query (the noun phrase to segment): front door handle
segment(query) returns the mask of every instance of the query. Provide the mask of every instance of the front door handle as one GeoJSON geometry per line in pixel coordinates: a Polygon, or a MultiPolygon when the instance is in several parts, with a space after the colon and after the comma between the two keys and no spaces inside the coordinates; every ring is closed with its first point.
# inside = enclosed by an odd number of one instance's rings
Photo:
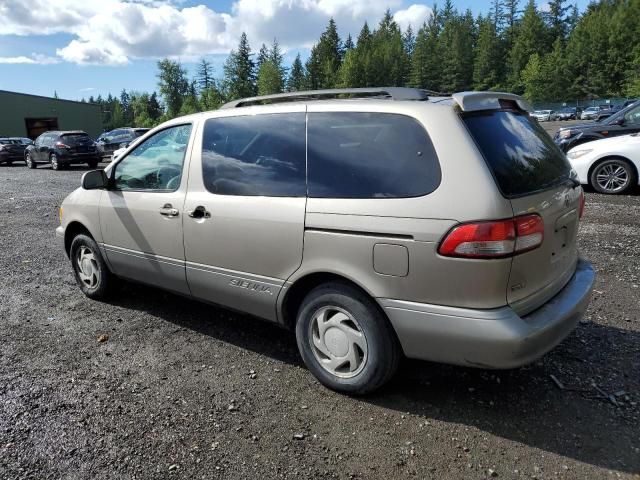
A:
{"type": "Polygon", "coordinates": [[[171,204],[165,204],[159,211],[160,215],[171,217],[175,217],[179,215],[179,213],[178,209],[174,208],[173,208],[171,204]]]}
{"type": "Polygon", "coordinates": [[[188,212],[189,217],[196,219],[210,218],[211,216],[210,212],[208,212],[204,206],[197,206],[195,209],[188,212]]]}

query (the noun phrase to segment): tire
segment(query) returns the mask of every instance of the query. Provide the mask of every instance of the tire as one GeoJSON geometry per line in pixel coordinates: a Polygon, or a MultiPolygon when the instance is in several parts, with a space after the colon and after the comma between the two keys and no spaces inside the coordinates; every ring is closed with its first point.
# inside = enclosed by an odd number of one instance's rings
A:
{"type": "Polygon", "coordinates": [[[94,161],[87,162],[88,167],[91,169],[96,169],[98,165],[99,162],[96,160],[94,161]]]}
{"type": "Polygon", "coordinates": [[[590,184],[597,192],[605,194],[623,194],[627,192],[637,184],[637,175],[635,170],[629,162],[623,159],[613,158],[602,161],[593,168],[589,178],[590,184]]]}
{"type": "Polygon", "coordinates": [[[85,234],[79,234],[73,239],[70,249],[70,259],[76,280],[82,292],[91,299],[100,300],[108,298],[112,288],[113,278],[101,254],[98,246],[94,240],[85,234]]]}
{"type": "Polygon", "coordinates": [[[296,326],[296,338],[299,350],[304,362],[314,376],[326,387],[343,393],[360,395],[372,392],[388,382],[396,372],[401,356],[401,349],[394,331],[386,318],[372,299],[351,285],[340,282],[331,282],[317,287],[310,292],[304,300],[298,312],[296,326]]]}
{"type": "Polygon", "coordinates": [[[37,168],[37,166],[36,162],[33,161],[29,152],[27,152],[25,156],[25,164],[26,164],[28,168],[33,169],[37,168]]]}
{"type": "Polygon", "coordinates": [[[56,170],[57,171],[62,169],[62,163],[61,165],[56,154],[51,154],[50,157],[50,161],[52,170],[56,170]]]}

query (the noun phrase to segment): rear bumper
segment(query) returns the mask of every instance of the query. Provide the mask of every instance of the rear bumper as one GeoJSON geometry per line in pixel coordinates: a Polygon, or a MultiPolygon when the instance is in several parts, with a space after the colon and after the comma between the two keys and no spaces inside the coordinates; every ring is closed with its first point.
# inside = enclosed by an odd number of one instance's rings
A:
{"type": "Polygon", "coordinates": [[[64,153],[58,155],[58,161],[63,164],[68,164],[85,163],[94,161],[99,162],[101,159],[101,157],[96,150],[95,152],[81,153],[64,153]]]}
{"type": "Polygon", "coordinates": [[[518,367],[536,360],[557,345],[573,330],[589,304],[595,276],[594,269],[588,261],[580,260],[572,278],[558,294],[545,304],[530,314],[520,317],[509,307],[486,310],[476,310],[425,304],[388,299],[378,299],[388,316],[398,336],[404,352],[407,357],[446,363],[485,368],[505,369],[518,367]]]}

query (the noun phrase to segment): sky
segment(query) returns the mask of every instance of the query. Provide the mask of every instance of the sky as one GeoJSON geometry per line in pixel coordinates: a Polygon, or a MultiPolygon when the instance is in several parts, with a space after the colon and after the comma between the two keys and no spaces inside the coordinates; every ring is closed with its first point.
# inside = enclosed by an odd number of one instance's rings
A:
{"type": "MultiPolygon", "coordinates": [[[[204,56],[213,63],[216,76],[222,76],[222,67],[229,51],[237,46],[241,32],[246,32],[253,51],[257,51],[262,43],[270,44],[276,37],[285,51],[285,62],[290,63],[299,52],[304,59],[332,16],[336,20],[341,37],[351,33],[356,37],[365,20],[374,26],[388,8],[403,29],[411,25],[415,30],[430,16],[434,1],[398,0],[75,0],[0,0],[0,89],[49,96],[56,92],[60,98],[76,100],[111,93],[117,96],[124,88],[128,91],[152,91],[157,89],[156,63],[159,58],[168,57],[179,60],[187,69],[190,75],[195,75],[197,60],[204,56]]],[[[474,15],[487,12],[492,0],[453,0],[457,10],[471,9],[474,15]]],[[[582,11],[590,0],[572,0],[582,11]]],[[[537,0],[538,6],[543,10],[547,8],[545,1],[537,0]]]]}

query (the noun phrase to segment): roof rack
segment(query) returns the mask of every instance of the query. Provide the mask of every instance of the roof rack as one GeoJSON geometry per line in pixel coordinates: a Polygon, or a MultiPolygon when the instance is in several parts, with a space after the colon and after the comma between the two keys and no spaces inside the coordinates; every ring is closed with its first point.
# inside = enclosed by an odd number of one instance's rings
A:
{"type": "Polygon", "coordinates": [[[421,101],[425,101],[429,99],[429,95],[444,96],[448,96],[448,94],[442,94],[422,89],[398,87],[381,87],[377,88],[358,88],[336,89],[317,90],[293,92],[240,99],[226,103],[220,108],[225,109],[257,105],[301,101],[311,101],[342,98],[381,98],[399,101],[404,100],[421,101]]]}

